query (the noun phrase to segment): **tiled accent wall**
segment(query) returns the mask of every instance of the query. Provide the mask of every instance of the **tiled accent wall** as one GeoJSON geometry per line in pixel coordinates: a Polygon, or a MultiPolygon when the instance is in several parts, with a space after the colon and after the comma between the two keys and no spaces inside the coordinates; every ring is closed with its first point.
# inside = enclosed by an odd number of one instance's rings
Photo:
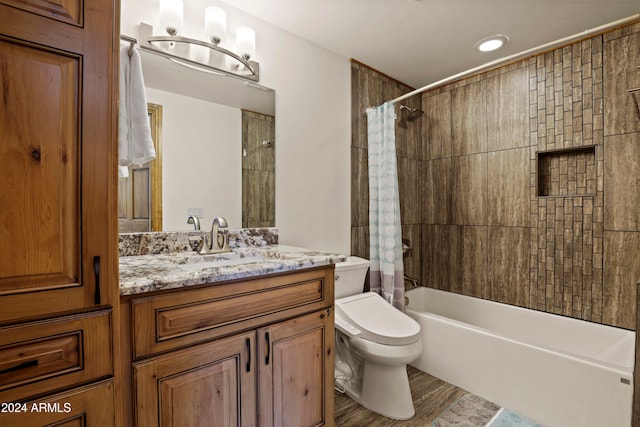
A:
{"type": "MultiPolygon", "coordinates": [[[[537,56],[529,67],[530,136],[533,160],[536,152],[595,145],[595,157],[590,166],[590,175],[593,194],[583,196],[587,187],[587,161],[574,154],[570,163],[568,154],[554,159],[560,168],[558,178],[563,177],[562,185],[558,181],[558,197],[538,196],[532,187],[531,220],[535,231],[532,235],[531,246],[530,307],[545,311],[598,322],[602,322],[603,294],[603,208],[604,204],[603,183],[604,174],[603,155],[603,38],[599,36],[537,56]]],[[[531,167],[532,186],[536,183],[538,167],[531,167]]]]}
{"type": "MultiPolygon", "coordinates": [[[[636,329],[636,283],[640,275],[640,119],[637,106],[627,91],[640,85],[640,22],[434,89],[422,95],[423,110],[421,151],[416,158],[398,148],[399,164],[404,164],[400,184],[405,206],[411,206],[403,237],[411,237],[414,254],[406,269],[414,274],[419,267],[421,283],[427,286],[630,329],[636,329]],[[540,156],[548,161],[549,193],[539,195],[540,177],[538,171],[540,156]],[[420,200],[418,223],[411,203],[420,200]],[[422,244],[414,244],[417,235],[422,244]]],[[[398,83],[360,64],[353,63],[352,225],[352,252],[367,257],[368,197],[366,174],[366,108],[398,96],[388,90],[398,83]]],[[[410,136],[404,149],[414,150],[414,142],[410,136]]]]}

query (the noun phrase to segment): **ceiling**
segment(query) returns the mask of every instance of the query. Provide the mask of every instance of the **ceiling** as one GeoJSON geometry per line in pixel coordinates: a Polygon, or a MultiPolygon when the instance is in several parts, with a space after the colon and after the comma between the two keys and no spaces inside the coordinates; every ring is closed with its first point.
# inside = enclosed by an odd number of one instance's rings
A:
{"type": "Polygon", "coordinates": [[[257,17],[346,58],[353,58],[415,88],[430,84],[491,61],[511,55],[628,17],[640,12],[640,0],[497,0],[493,1],[475,0],[228,0],[226,3],[257,17]],[[492,53],[480,53],[474,49],[475,41],[493,34],[505,34],[510,40],[504,48],[492,53]]]}

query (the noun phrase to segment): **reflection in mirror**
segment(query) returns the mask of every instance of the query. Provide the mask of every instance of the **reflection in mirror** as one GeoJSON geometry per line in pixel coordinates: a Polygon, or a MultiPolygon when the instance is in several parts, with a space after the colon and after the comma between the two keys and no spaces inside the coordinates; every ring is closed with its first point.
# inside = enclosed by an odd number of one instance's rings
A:
{"type": "Polygon", "coordinates": [[[129,173],[127,178],[120,178],[118,184],[119,229],[120,233],[129,232],[162,231],[162,152],[161,148],[162,120],[162,106],[157,104],[149,103],[147,108],[151,131],[151,136],[154,142],[156,156],[154,160],[141,166],[135,165],[129,166],[129,173]]]}
{"type": "MultiPolygon", "coordinates": [[[[140,51],[148,103],[161,106],[160,125],[154,138],[158,151],[162,153],[161,164],[154,159],[146,172],[134,173],[129,187],[149,196],[132,203],[119,205],[121,219],[129,221],[129,225],[122,225],[121,232],[143,231],[139,223],[147,222],[150,231],[194,230],[186,221],[190,215],[198,216],[203,230],[208,230],[214,216],[226,217],[230,228],[275,226],[275,94],[273,90],[248,82],[189,69],[147,52],[140,51]],[[154,177],[154,167],[161,171],[160,185],[154,177]]],[[[135,193],[121,187],[121,194],[135,193]]]]}
{"type": "Polygon", "coordinates": [[[242,139],[243,143],[242,152],[242,228],[263,227],[275,226],[275,120],[273,116],[243,110],[242,117],[242,139]]]}

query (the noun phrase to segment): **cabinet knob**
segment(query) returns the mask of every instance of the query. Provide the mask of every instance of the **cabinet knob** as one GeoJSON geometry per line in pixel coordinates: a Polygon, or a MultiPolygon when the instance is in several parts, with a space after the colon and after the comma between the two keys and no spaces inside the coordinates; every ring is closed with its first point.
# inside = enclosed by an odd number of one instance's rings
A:
{"type": "Polygon", "coordinates": [[[250,372],[251,370],[251,363],[252,359],[251,352],[251,342],[250,338],[246,338],[246,340],[245,342],[248,354],[248,358],[246,366],[246,372],[250,372]]]}
{"type": "Polygon", "coordinates": [[[269,332],[266,332],[265,334],[266,348],[265,353],[266,351],[265,361],[265,365],[269,365],[270,359],[270,339],[269,332]]]}
{"type": "Polygon", "coordinates": [[[95,285],[95,292],[94,297],[95,303],[96,305],[100,305],[101,301],[100,282],[100,256],[94,256],[94,263],[95,285]]]}

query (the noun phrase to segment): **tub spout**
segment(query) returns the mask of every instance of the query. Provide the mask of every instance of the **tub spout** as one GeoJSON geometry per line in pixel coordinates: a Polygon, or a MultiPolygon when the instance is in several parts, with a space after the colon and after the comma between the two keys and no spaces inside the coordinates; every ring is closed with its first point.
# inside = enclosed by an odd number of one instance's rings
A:
{"type": "MultiPolygon", "coordinates": [[[[420,285],[418,285],[418,280],[410,277],[406,275],[404,275],[404,279],[405,283],[409,282],[410,283],[410,287],[408,288],[416,288],[420,285]]],[[[406,290],[406,285],[405,288],[406,290]]]]}

